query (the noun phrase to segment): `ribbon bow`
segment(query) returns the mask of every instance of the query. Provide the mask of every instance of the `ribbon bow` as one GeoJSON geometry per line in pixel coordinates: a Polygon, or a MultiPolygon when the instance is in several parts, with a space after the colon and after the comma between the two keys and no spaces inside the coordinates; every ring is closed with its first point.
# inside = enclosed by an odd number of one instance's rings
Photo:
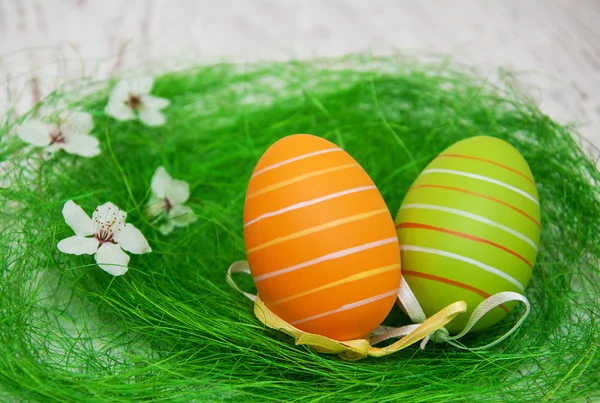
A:
{"type": "Polygon", "coordinates": [[[526,297],[520,294],[512,292],[502,292],[491,296],[478,305],[472,314],[464,330],[455,336],[451,336],[444,326],[452,320],[459,314],[467,311],[467,304],[463,301],[454,302],[428,318],[426,316],[410,288],[403,278],[397,300],[415,324],[394,328],[381,326],[376,329],[370,339],[360,339],[344,341],[340,341],[319,335],[305,332],[291,325],[272,312],[257,295],[252,294],[242,291],[232,278],[232,273],[242,273],[251,274],[247,261],[236,261],[228,268],[226,281],[235,290],[241,293],[254,302],[254,313],[258,320],[268,327],[285,333],[294,338],[296,345],[306,345],[319,353],[338,354],[343,360],[354,361],[363,359],[369,356],[380,357],[388,355],[405,348],[421,340],[420,348],[424,349],[428,342],[445,342],[462,349],[475,350],[480,350],[492,347],[505,339],[518,329],[530,312],[530,304],[526,297]],[[502,304],[514,300],[522,302],[527,306],[525,312],[518,322],[507,332],[496,340],[484,346],[469,348],[455,342],[468,333],[475,324],[489,311],[502,304]],[[378,348],[373,346],[385,340],[401,337],[400,339],[385,347],[378,348]]]}

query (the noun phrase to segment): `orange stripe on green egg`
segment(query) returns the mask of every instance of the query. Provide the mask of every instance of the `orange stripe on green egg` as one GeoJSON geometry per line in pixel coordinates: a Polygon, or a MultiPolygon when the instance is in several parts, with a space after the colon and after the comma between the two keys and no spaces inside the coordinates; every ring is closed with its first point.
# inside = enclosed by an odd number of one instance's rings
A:
{"type": "MultiPolygon", "coordinates": [[[[521,210],[536,221],[540,223],[540,211],[537,199],[527,193],[528,196],[497,184],[480,180],[475,178],[439,172],[434,172],[422,175],[421,173],[412,186],[415,187],[426,185],[431,185],[453,187],[481,194],[501,201],[521,210]]],[[[491,210],[493,208],[491,204],[486,203],[480,198],[473,197],[468,203],[469,207],[481,204],[489,205],[491,210]]]]}
{"type": "Polygon", "coordinates": [[[536,209],[539,208],[539,202],[536,196],[510,184],[488,175],[483,175],[471,172],[467,172],[463,170],[442,168],[427,168],[420,174],[423,176],[430,176],[434,178],[428,183],[446,184],[452,186],[468,186],[471,188],[479,189],[485,194],[505,200],[501,195],[507,195],[507,198],[517,201],[516,205],[524,205],[531,204],[530,208],[536,209]]]}
{"type": "Polygon", "coordinates": [[[458,176],[462,173],[476,174],[482,177],[479,181],[484,181],[488,178],[501,183],[515,188],[531,196],[537,201],[538,197],[535,185],[526,178],[526,177],[505,169],[496,165],[489,164],[478,160],[474,160],[455,158],[439,158],[430,164],[425,171],[433,169],[442,169],[456,171],[452,175],[458,176]]]}
{"type": "MultiPolygon", "coordinates": [[[[533,266],[537,254],[535,242],[518,232],[506,227],[500,222],[487,221],[485,217],[472,215],[466,210],[454,210],[439,206],[423,204],[403,204],[400,211],[396,225],[410,222],[429,225],[463,233],[490,241],[510,250],[523,257],[533,266]]],[[[522,270],[521,264],[510,265],[506,270],[518,272],[522,270]]],[[[425,237],[434,236],[429,232],[425,237]]],[[[529,275],[532,269],[528,265],[529,275]]],[[[482,250],[488,250],[482,246],[482,250]]]]}
{"type": "MultiPolygon", "coordinates": [[[[462,283],[442,277],[437,276],[430,274],[409,270],[404,270],[403,274],[406,276],[413,276],[423,278],[440,283],[447,284],[456,287],[461,288],[465,290],[478,295],[484,299],[488,299],[491,295],[477,288],[464,283],[462,283]]],[[[498,306],[508,313],[510,311],[503,305],[498,306]]]]}
{"type": "Polygon", "coordinates": [[[452,230],[425,224],[410,222],[397,225],[397,229],[407,229],[407,228],[428,230],[450,235],[456,237],[488,245],[513,256],[520,260],[533,270],[533,265],[525,257],[510,249],[502,245],[484,238],[477,237],[464,232],[452,230]]]}
{"type": "MultiPolygon", "coordinates": [[[[519,289],[505,280],[464,261],[433,254],[411,251],[403,251],[403,267],[410,272],[413,271],[434,276],[461,283],[480,290],[488,294],[493,294],[503,291],[511,291],[521,293],[519,289]],[[410,264],[426,266],[427,269],[412,270],[410,264]]],[[[407,275],[405,278],[428,318],[451,303],[462,300],[466,301],[470,313],[484,298],[470,291],[447,284],[407,275]]],[[[468,315],[460,315],[446,327],[453,333],[456,333],[463,329],[468,319],[468,315]]],[[[487,316],[482,323],[489,325],[494,324],[489,322],[487,316]]],[[[497,312],[502,314],[502,310],[498,307],[497,312]]],[[[509,310],[511,305],[505,304],[509,310]]]]}
{"type": "Polygon", "coordinates": [[[535,185],[534,181],[531,178],[527,173],[522,172],[503,163],[494,161],[489,159],[463,154],[459,154],[445,153],[438,156],[441,158],[455,158],[467,160],[476,161],[483,163],[492,165],[514,173],[522,177],[531,183],[535,185]]]}
{"type": "MultiPolygon", "coordinates": [[[[436,189],[439,193],[439,191],[443,191],[456,192],[483,199],[487,201],[495,203],[501,205],[496,207],[503,206],[524,217],[531,221],[536,227],[540,228],[540,221],[528,214],[523,210],[509,203],[504,201],[479,192],[476,192],[461,188],[443,185],[423,184],[425,185],[417,185],[412,187],[412,190],[423,189],[436,189]]],[[[504,211],[503,214],[511,213],[509,211],[504,211]]]]}
{"type": "Polygon", "coordinates": [[[476,158],[480,158],[500,164],[522,173],[534,181],[530,168],[525,160],[519,152],[509,143],[501,139],[489,136],[475,136],[456,143],[449,147],[439,155],[450,154],[459,154],[476,158]]]}
{"type": "Polygon", "coordinates": [[[415,264],[413,270],[431,274],[467,284],[480,289],[485,292],[492,294],[502,291],[510,291],[522,293],[524,286],[519,280],[509,274],[504,272],[498,264],[492,265],[473,258],[463,253],[456,253],[456,251],[449,251],[439,248],[435,248],[411,244],[401,244],[403,261],[404,265],[415,264]]]}
{"type": "MultiPolygon", "coordinates": [[[[525,284],[529,281],[532,271],[531,267],[524,262],[525,258],[521,254],[517,258],[518,253],[506,246],[482,237],[477,237],[470,235],[468,230],[447,233],[429,229],[419,228],[400,228],[399,237],[401,244],[414,245],[443,251],[471,259],[491,267],[502,268],[501,272],[512,278],[518,285],[525,284]],[[453,235],[459,232],[465,236],[453,235]],[[482,239],[487,242],[482,242],[475,239],[482,239]]],[[[510,285],[515,291],[522,292],[514,282],[510,285]]],[[[496,274],[497,281],[504,283],[506,280],[496,274]]],[[[457,277],[453,280],[469,282],[463,278],[457,277]]],[[[429,224],[428,228],[440,228],[429,224]]],[[[491,293],[489,289],[481,288],[486,292],[491,293]]],[[[483,273],[484,269],[477,269],[483,273]]],[[[442,266],[439,270],[445,271],[442,266]]],[[[470,270],[470,275],[474,272],[470,270]]],[[[457,272],[457,276],[462,275],[457,272]]]]}
{"type": "Polygon", "coordinates": [[[537,243],[539,240],[539,225],[533,217],[529,216],[521,209],[500,199],[491,200],[487,198],[481,193],[478,195],[471,194],[445,188],[429,187],[417,187],[411,191],[405,199],[404,203],[409,204],[418,203],[423,200],[433,200],[439,196],[439,205],[450,208],[461,210],[468,204],[468,212],[488,219],[502,224],[522,234],[537,243]]]}
{"type": "Polygon", "coordinates": [[[483,177],[490,178],[516,188],[529,195],[537,201],[538,196],[534,181],[529,167],[517,150],[504,141],[490,137],[478,136],[457,143],[447,149],[431,162],[425,170],[434,169],[450,169],[454,171],[477,174],[483,177]]]}

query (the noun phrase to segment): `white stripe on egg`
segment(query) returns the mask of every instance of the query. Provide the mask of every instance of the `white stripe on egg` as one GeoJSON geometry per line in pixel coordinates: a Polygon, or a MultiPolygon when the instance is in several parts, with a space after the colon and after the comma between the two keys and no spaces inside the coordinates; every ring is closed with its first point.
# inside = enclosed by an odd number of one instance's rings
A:
{"type": "Polygon", "coordinates": [[[412,245],[401,245],[400,248],[404,251],[408,251],[433,254],[446,257],[465,262],[478,267],[490,273],[500,277],[508,281],[514,285],[523,293],[524,291],[524,287],[518,280],[498,269],[473,259],[460,255],[442,250],[412,245]]]}
{"type": "Polygon", "coordinates": [[[539,203],[535,197],[524,191],[513,186],[498,180],[481,175],[456,170],[442,169],[428,169],[424,171],[421,174],[440,173],[449,174],[462,176],[471,178],[495,184],[503,187],[513,191],[522,195],[534,202],[539,207],[539,203]]]}

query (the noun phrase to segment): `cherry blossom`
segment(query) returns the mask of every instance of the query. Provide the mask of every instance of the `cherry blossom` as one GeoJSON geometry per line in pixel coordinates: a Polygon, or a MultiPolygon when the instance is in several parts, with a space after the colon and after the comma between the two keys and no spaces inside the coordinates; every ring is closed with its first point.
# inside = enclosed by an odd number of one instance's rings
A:
{"type": "Polygon", "coordinates": [[[197,220],[197,217],[191,208],[183,205],[189,198],[190,192],[188,183],[184,181],[171,178],[164,167],[160,166],[156,170],[151,183],[152,194],[149,201],[147,210],[149,215],[154,218],[155,223],[162,222],[159,227],[159,231],[166,235],[170,233],[175,227],[184,227],[197,220]]]}
{"type": "Polygon", "coordinates": [[[36,147],[43,147],[46,152],[53,153],[61,149],[69,153],[85,157],[93,157],[100,154],[99,142],[97,138],[89,134],[93,127],[93,121],[92,117],[89,113],[76,111],[69,113],[54,123],[48,123],[38,119],[31,119],[21,124],[17,129],[17,135],[24,141],[36,147]]]}
{"type": "Polygon", "coordinates": [[[166,120],[164,116],[160,111],[169,105],[169,100],[151,95],[150,94],[154,81],[153,77],[143,76],[127,79],[123,79],[117,83],[110,94],[108,103],[105,110],[107,114],[118,120],[123,121],[137,118],[148,126],[159,126],[164,124],[166,120]]]}
{"type": "Polygon", "coordinates": [[[99,267],[114,276],[124,275],[128,270],[129,256],[125,251],[135,254],[144,254],[152,251],[147,241],[141,231],[125,221],[127,214],[111,202],[98,206],[90,218],[83,209],[71,200],[64,204],[62,213],[66,223],[73,229],[75,235],[60,241],[56,247],[63,253],[79,255],[86,254],[93,254],[99,267]]]}

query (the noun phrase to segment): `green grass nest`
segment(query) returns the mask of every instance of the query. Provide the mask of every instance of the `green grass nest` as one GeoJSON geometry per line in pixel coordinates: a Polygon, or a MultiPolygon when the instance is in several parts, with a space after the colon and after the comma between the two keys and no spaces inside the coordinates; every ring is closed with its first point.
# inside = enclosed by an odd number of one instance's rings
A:
{"type": "MultiPolygon", "coordinates": [[[[472,71],[445,61],[420,62],[403,57],[355,56],[332,60],[241,65],[222,63],[157,76],[152,94],[169,99],[164,127],[146,127],[138,121],[119,122],[103,112],[113,82],[104,83],[80,100],[58,91],[32,110],[32,115],[61,102],[68,107],[79,106],[93,115],[102,155],[88,159],[61,152],[31,168],[22,163],[10,186],[0,190],[0,401],[120,402],[304,401],[343,402],[591,402],[600,399],[599,319],[600,175],[594,162],[573,138],[575,130],[555,123],[505,81],[492,85],[472,71]],[[533,278],[526,292],[533,310],[519,331],[492,349],[474,352],[432,343],[423,351],[416,345],[385,358],[348,362],[295,345],[290,337],[265,327],[253,316],[252,303],[225,284],[225,271],[231,262],[244,259],[242,216],[246,185],[260,155],[276,140],[293,133],[311,133],[333,141],[348,152],[368,171],[394,215],[406,192],[420,171],[441,151],[462,138],[484,134],[499,137],[514,145],[528,161],[538,186],[542,212],[542,239],[533,278]],[[60,213],[64,203],[71,198],[88,212],[109,200],[128,212],[128,220],[143,231],[154,252],[132,256],[129,273],[116,278],[99,269],[91,256],[64,255],[57,250],[58,241],[73,234],[60,213]],[[144,215],[152,174],[162,164],[174,177],[191,183],[190,205],[198,216],[197,222],[164,236],[144,215]]],[[[11,134],[21,119],[0,125],[0,160],[25,160],[36,154],[11,134]]],[[[488,330],[463,338],[464,345],[478,345],[491,341],[511,327],[521,311],[517,308],[509,318],[488,330]]],[[[395,324],[407,323],[400,311],[393,311],[388,322],[395,324]]]]}

